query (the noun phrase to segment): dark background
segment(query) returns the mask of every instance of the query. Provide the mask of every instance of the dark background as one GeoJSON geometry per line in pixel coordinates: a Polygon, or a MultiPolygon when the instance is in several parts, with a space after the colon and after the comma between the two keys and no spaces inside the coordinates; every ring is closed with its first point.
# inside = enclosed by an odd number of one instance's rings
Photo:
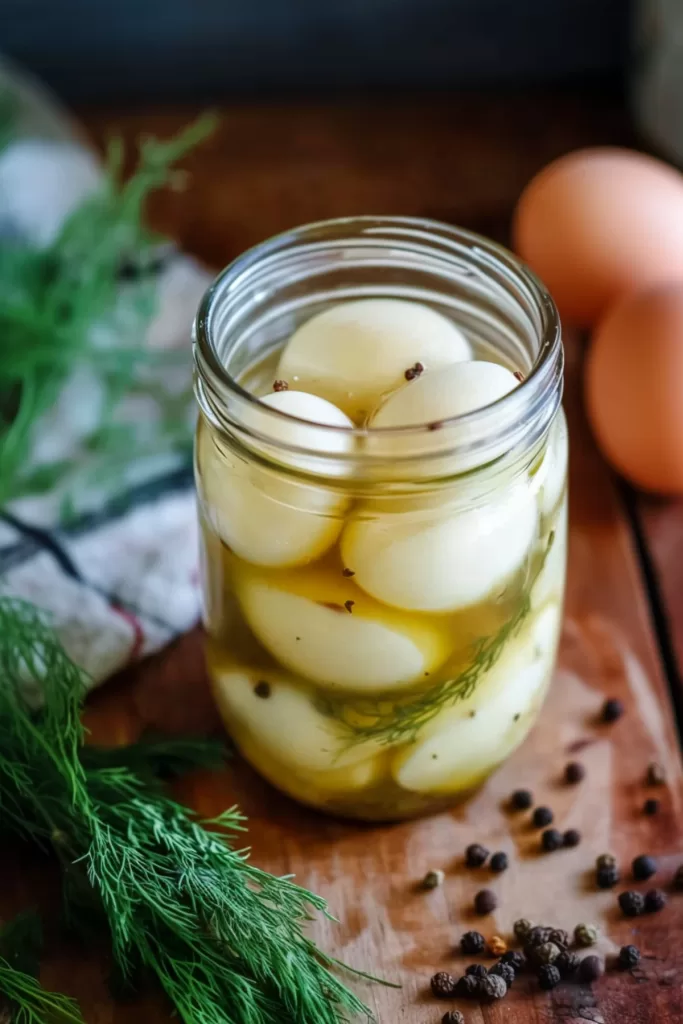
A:
{"type": "Polygon", "coordinates": [[[571,82],[583,80],[619,80],[627,60],[630,8],[628,0],[327,0],[75,0],[0,0],[0,50],[32,69],[66,99],[79,104],[110,102],[204,101],[239,95],[279,96],[376,90],[571,82]]]}

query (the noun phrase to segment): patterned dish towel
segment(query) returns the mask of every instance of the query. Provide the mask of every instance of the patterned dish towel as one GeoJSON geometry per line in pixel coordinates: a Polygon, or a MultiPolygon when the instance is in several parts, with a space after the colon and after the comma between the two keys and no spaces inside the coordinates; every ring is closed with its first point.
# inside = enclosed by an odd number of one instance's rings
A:
{"type": "MultiPolygon", "coordinates": [[[[114,494],[104,486],[91,492],[86,501],[69,516],[68,525],[60,525],[61,494],[16,499],[0,516],[0,581],[3,589],[37,604],[48,612],[67,650],[97,684],[132,661],[161,647],[196,623],[201,605],[197,568],[197,524],[191,469],[187,455],[168,455],[134,461],[114,494]]],[[[0,235],[12,234],[43,246],[54,238],[67,215],[99,184],[102,175],[97,161],[64,111],[45,93],[4,62],[0,62],[0,92],[16,99],[18,130],[0,153],[0,235]]],[[[188,353],[186,363],[155,383],[149,394],[131,395],[131,406],[152,431],[160,415],[156,395],[170,396],[186,421],[189,442],[194,414],[191,392],[190,338],[193,315],[212,274],[193,260],[165,247],[156,266],[157,312],[140,344],[172,348],[188,353]]],[[[80,445],[93,425],[99,394],[96,372],[80,370],[68,381],[59,402],[40,423],[36,456],[41,465],[66,458],[78,464],[80,445]]]]}

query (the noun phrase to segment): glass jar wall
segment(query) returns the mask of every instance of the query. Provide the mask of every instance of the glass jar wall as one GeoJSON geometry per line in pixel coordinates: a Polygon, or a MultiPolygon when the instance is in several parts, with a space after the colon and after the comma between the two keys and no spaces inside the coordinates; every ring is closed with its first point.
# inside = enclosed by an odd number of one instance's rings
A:
{"type": "Polygon", "coordinates": [[[467,796],[516,748],[534,722],[552,675],[560,627],[566,556],[567,431],[561,408],[562,350],[555,306],[536,280],[506,250],[469,233],[417,220],[361,218],[312,225],[270,241],[241,257],[219,277],[206,296],[196,320],[196,380],[200,411],[196,452],[209,668],[219,709],[243,754],[268,780],[297,799],[336,814],[373,820],[396,819],[425,813],[467,796]]]}

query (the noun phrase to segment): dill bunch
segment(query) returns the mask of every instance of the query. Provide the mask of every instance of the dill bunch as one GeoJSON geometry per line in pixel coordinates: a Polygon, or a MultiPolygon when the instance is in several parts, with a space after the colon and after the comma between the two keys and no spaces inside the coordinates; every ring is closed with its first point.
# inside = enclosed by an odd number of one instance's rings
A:
{"type": "Polygon", "coordinates": [[[43,989],[37,979],[38,959],[42,938],[39,918],[33,912],[20,915],[0,929],[0,1014],[5,1009],[15,1024],[44,1024],[49,1021],[65,1024],[85,1024],[76,1003],[69,997],[43,989]]]}
{"type": "Polygon", "coordinates": [[[249,863],[248,851],[232,844],[244,828],[244,817],[233,807],[212,821],[202,821],[170,797],[155,776],[159,768],[182,770],[191,764],[216,758],[216,745],[180,745],[174,751],[168,741],[104,752],[85,749],[80,714],[86,681],[83,673],[68,657],[42,614],[34,606],[0,595],[0,727],[4,739],[0,753],[0,816],[4,827],[56,853],[63,871],[63,895],[67,915],[104,921],[110,933],[114,958],[125,975],[132,976],[139,968],[152,972],[186,1024],[336,1024],[357,1013],[370,1015],[369,1008],[334,975],[338,962],[320,950],[304,930],[317,913],[329,917],[326,901],[291,882],[264,872],[249,863]],[[35,711],[38,695],[43,704],[35,711]]]}

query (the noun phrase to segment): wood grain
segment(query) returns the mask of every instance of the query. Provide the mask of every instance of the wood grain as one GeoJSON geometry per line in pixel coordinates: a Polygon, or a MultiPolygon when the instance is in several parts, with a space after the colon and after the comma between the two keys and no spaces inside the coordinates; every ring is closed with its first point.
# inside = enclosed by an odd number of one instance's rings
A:
{"type": "MultiPolygon", "coordinates": [[[[383,1024],[437,1022],[445,1008],[427,994],[431,973],[465,966],[453,949],[461,933],[474,925],[488,935],[507,934],[518,915],[568,928],[586,919],[600,924],[604,954],[631,940],[644,950],[642,966],[631,975],[611,971],[593,988],[564,985],[548,996],[523,980],[501,1005],[461,1007],[472,1024],[518,1024],[591,1021],[595,1024],[672,1024],[683,1019],[683,896],[673,897],[662,914],[627,922],[616,909],[616,893],[595,892],[591,871],[596,855],[609,850],[618,856],[626,877],[632,856],[655,851],[662,862],[657,884],[667,885],[683,854],[683,776],[671,708],[650,620],[650,611],[628,524],[610,477],[593,446],[579,404],[580,347],[568,337],[567,405],[571,442],[570,566],[560,664],[542,720],[524,746],[468,805],[416,823],[377,827],[342,823],[300,808],[265,784],[239,760],[225,772],[186,779],[180,795],[211,815],[237,799],[249,817],[254,862],[277,873],[294,872],[300,881],[327,896],[341,923],[319,925],[316,935],[327,948],[356,966],[402,983],[401,991],[375,987],[365,992],[383,1024]],[[509,791],[524,784],[555,810],[559,828],[579,827],[584,842],[576,849],[542,856],[526,815],[510,816],[505,806],[509,791]],[[512,866],[502,877],[463,870],[464,846],[475,840],[509,852],[512,866]],[[661,791],[662,813],[651,819],[642,814],[645,769],[652,758],[665,764],[670,784],[661,791]],[[500,910],[491,918],[474,918],[471,905],[476,890],[490,885],[500,897],[500,910]],[[628,714],[611,728],[596,720],[605,696],[621,696],[628,714]],[[580,787],[568,787],[560,780],[566,760],[579,757],[589,773],[580,787]],[[426,895],[415,884],[432,866],[446,870],[445,886],[426,895]]],[[[219,136],[192,162],[193,188],[184,201],[174,196],[156,205],[155,220],[208,260],[219,263],[272,231],[320,216],[362,211],[433,214],[500,234],[517,191],[538,165],[558,152],[587,141],[622,139],[626,132],[619,112],[608,99],[589,108],[567,95],[499,100],[494,97],[369,106],[250,108],[229,110],[219,136]]],[[[95,741],[126,742],[150,726],[171,732],[218,727],[205,679],[198,630],[92,697],[87,716],[95,741]]],[[[88,1024],[123,1021],[161,1024],[171,1018],[161,1005],[118,1007],[106,997],[102,956],[91,950],[86,957],[62,947],[49,958],[44,979],[80,997],[88,1024]]],[[[163,132],[186,120],[183,114],[90,117],[89,123],[98,139],[115,126],[130,138],[141,128],[163,132]]],[[[48,901],[54,897],[54,880],[36,860],[23,864],[6,852],[9,874],[22,894],[39,889],[48,901]]]]}

